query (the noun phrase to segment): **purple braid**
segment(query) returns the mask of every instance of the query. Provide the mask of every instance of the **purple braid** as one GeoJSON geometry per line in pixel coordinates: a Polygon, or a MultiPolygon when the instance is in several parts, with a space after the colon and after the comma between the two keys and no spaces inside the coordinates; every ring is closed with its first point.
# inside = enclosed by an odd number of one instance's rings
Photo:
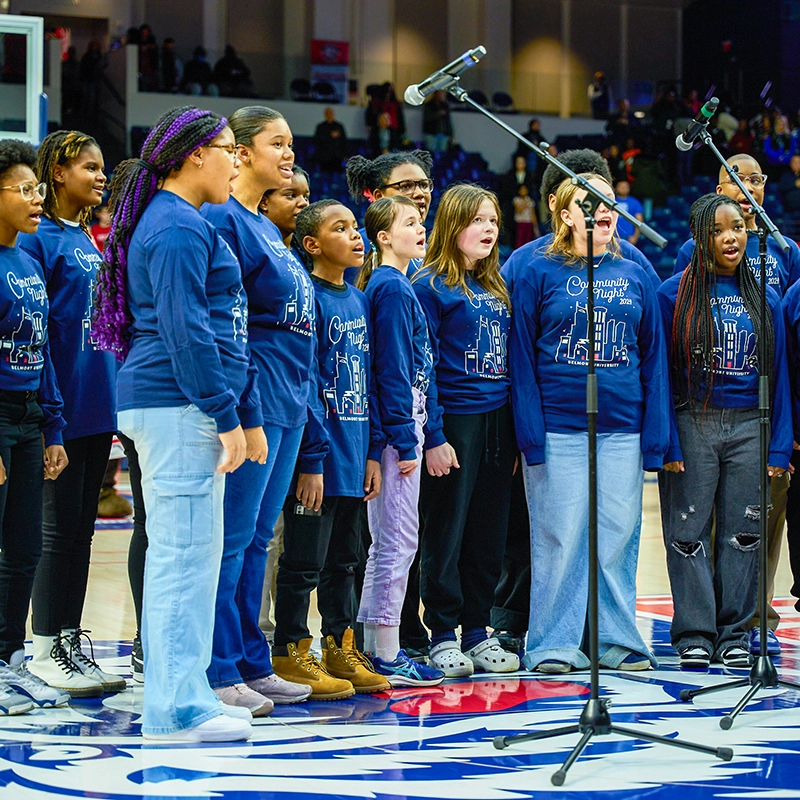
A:
{"type": "Polygon", "coordinates": [[[127,286],[128,250],[133,233],[147,206],[157,192],[160,184],[174,170],[196,149],[212,141],[227,126],[227,120],[213,113],[190,106],[183,106],[169,111],[159,119],[149,133],[142,148],[141,159],[130,159],[119,164],[111,183],[111,201],[112,221],[96,283],[93,334],[100,347],[114,353],[121,362],[129,351],[130,329],[132,321],[128,305],[127,286]]]}

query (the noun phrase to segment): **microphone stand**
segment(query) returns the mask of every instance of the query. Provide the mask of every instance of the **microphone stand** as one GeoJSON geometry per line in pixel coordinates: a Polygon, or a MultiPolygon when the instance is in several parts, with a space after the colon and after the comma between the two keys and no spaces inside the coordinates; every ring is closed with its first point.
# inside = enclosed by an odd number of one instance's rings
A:
{"type": "MultiPolygon", "coordinates": [[[[749,686],[747,691],[731,712],[720,719],[720,727],[724,730],[729,730],[738,715],[761,689],[782,687],[800,690],[800,685],[781,679],[767,650],[768,584],[767,541],[768,535],[768,461],[770,438],[770,397],[769,378],[766,372],[764,336],[758,342],[760,436],[760,533],[758,595],[760,646],[758,655],[754,660],[748,677],[701,688],[680,690],[680,700],[689,701],[698,696],[728,689],[749,686]]],[[[759,248],[760,284],[760,314],[763,321],[766,317],[767,302],[766,297],[766,256],[768,235],[772,235],[782,248],[788,251],[789,246],[763,208],[754,199],[739,177],[736,167],[729,165],[723,156],[713,143],[711,136],[705,128],[699,136],[711,149],[752,206],[757,216],[759,248]]]]}
{"type": "Polygon", "coordinates": [[[608,709],[611,699],[599,697],[599,632],[597,474],[597,430],[598,396],[595,370],[594,273],[593,240],[596,210],[601,203],[621,214],[653,241],[662,246],[667,242],[651,228],[637,220],[581,177],[572,172],[543,149],[526,139],[471,99],[454,78],[448,91],[461,101],[471,105],[572,179],[573,183],[586,190],[586,198],[579,204],[584,214],[587,233],[587,314],[588,370],[586,388],[588,424],[589,506],[589,572],[588,605],[589,652],[591,668],[590,695],[577,723],[532,733],[496,737],[493,742],[495,748],[502,751],[512,743],[551,738],[580,732],[581,737],[562,765],[551,777],[552,785],[563,786],[567,773],[594,736],[614,734],[709,754],[730,762],[733,753],[730,747],[716,748],[644,732],[613,724],[608,709]]]}

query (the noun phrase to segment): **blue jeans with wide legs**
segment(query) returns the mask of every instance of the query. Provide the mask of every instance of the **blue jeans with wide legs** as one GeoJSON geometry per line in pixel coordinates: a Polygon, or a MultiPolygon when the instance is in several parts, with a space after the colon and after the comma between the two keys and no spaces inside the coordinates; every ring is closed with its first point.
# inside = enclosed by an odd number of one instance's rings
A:
{"type": "Polygon", "coordinates": [[[142,472],[142,487],[147,518],[148,547],[145,566],[142,641],[145,654],[145,690],[142,731],[153,734],[173,732],[198,725],[222,713],[205,673],[211,658],[214,601],[222,552],[224,476],[215,473],[223,452],[215,421],[192,404],[184,407],[150,408],[119,411],[118,419],[120,430],[135,443],[142,472]]]}
{"type": "Polygon", "coordinates": [[[254,680],[273,674],[268,642],[258,626],[267,557],[267,546],[289,490],[304,428],[289,429],[267,424],[264,428],[269,448],[267,463],[263,465],[248,461],[227,477],[224,504],[224,544],[215,612],[213,653],[207,676],[212,687],[217,688],[254,680]]]}
{"type": "MultiPolygon", "coordinates": [[[[588,668],[586,632],[588,603],[588,433],[546,433],[544,464],[525,468],[525,485],[531,524],[531,600],[529,626],[524,663],[529,670],[546,660],[559,660],[579,669],[588,668]]],[[[648,656],[655,666],[656,662],[636,628],[636,576],[642,503],[643,473],[639,434],[598,434],[598,465],[599,651],[601,667],[616,668],[632,652],[648,656]]]]}

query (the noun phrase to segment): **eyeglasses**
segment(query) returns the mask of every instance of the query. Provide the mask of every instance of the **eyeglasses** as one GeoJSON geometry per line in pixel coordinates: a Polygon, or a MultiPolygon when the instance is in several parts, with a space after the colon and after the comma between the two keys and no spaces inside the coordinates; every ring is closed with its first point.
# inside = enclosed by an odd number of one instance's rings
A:
{"type": "Polygon", "coordinates": [[[231,144],[207,144],[206,147],[220,149],[225,151],[229,155],[233,157],[234,159],[238,157],[237,145],[231,144]]]}
{"type": "Polygon", "coordinates": [[[425,194],[431,193],[434,187],[434,181],[431,179],[424,179],[422,180],[405,180],[383,185],[382,189],[393,188],[402,194],[411,195],[417,187],[425,194]]]}
{"type": "Polygon", "coordinates": [[[24,201],[30,201],[34,199],[34,195],[38,194],[42,200],[45,199],[47,192],[47,187],[46,183],[41,183],[37,185],[30,182],[8,186],[0,187],[3,190],[9,190],[18,189],[24,201]]]}
{"type": "MultiPolygon", "coordinates": [[[[760,188],[764,186],[767,181],[767,175],[756,173],[751,175],[739,176],[740,180],[745,184],[749,183],[752,188],[760,188]]],[[[735,182],[730,180],[726,180],[721,182],[732,184],[735,182]]]]}

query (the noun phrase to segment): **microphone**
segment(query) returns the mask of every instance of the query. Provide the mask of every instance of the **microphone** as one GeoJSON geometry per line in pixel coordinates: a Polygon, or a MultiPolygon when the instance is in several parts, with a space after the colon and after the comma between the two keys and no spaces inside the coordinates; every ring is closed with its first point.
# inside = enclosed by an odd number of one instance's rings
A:
{"type": "Polygon", "coordinates": [[[442,69],[434,73],[426,79],[422,83],[408,86],[404,94],[405,103],[415,106],[421,105],[426,97],[438,90],[447,90],[461,73],[478,62],[488,52],[482,45],[466,52],[442,69]]]}
{"type": "Polygon", "coordinates": [[[710,119],[717,110],[719,103],[719,99],[713,96],[703,105],[698,114],[685,131],[676,138],[676,147],[683,152],[689,151],[700,134],[707,126],[710,119]]]}

